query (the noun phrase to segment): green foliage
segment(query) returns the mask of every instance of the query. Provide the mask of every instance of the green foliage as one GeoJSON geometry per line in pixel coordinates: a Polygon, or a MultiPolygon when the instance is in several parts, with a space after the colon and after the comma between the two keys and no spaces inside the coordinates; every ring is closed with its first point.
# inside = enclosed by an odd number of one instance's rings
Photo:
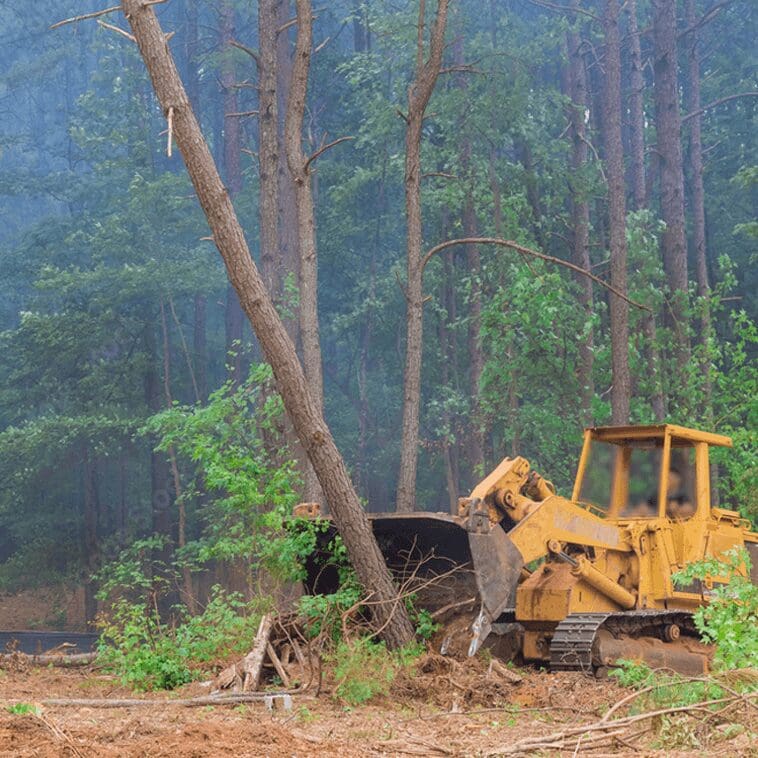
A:
{"type": "Polygon", "coordinates": [[[384,643],[363,637],[352,641],[341,640],[331,658],[335,665],[334,674],[337,685],[335,691],[336,696],[351,706],[363,704],[380,695],[386,695],[400,670],[412,665],[419,653],[419,648],[413,646],[394,652],[388,651],[384,643]]]}
{"type": "Polygon", "coordinates": [[[188,660],[176,643],[174,637],[161,621],[157,610],[119,599],[113,606],[107,620],[101,619],[99,626],[101,636],[98,649],[99,659],[105,668],[117,674],[122,684],[138,690],[172,689],[192,680],[192,674],[188,666],[188,660]]]}
{"type": "Polygon", "coordinates": [[[231,561],[241,559],[247,562],[250,573],[263,566],[284,578],[291,578],[296,568],[293,552],[298,548],[283,532],[284,521],[297,501],[298,478],[279,427],[283,411],[281,399],[272,389],[271,370],[267,365],[254,365],[244,382],[236,387],[230,382],[212,394],[205,405],[177,405],[150,418],[141,433],[158,439],[158,450],[172,449],[191,464],[194,477],[185,483],[184,500],[190,502],[201,495],[209,495],[213,498],[203,511],[204,529],[199,538],[190,542],[178,555],[180,560],[194,566],[213,560],[231,561]]]}
{"type": "Polygon", "coordinates": [[[708,588],[708,604],[697,609],[693,617],[701,635],[706,642],[715,644],[716,650],[714,662],[718,669],[758,668],[758,637],[755,630],[758,625],[758,587],[750,580],[750,558],[746,550],[733,549],[718,557],[711,557],[689,565],[673,576],[674,583],[681,585],[687,585],[694,581],[703,581],[708,588]]]}
{"type": "MultiPolygon", "coordinates": [[[[323,634],[334,643],[342,639],[343,633],[343,617],[351,610],[358,611],[363,592],[354,571],[347,558],[347,552],[340,536],[336,534],[321,553],[320,562],[323,568],[336,569],[338,577],[338,588],[335,592],[328,594],[303,595],[298,602],[298,610],[306,622],[306,632],[313,637],[323,634]]],[[[299,554],[298,561],[302,561],[316,546],[316,535],[328,527],[328,523],[315,520],[300,524],[299,528],[309,535],[307,540],[298,541],[297,547],[306,551],[299,554]]]]}
{"type": "Polygon", "coordinates": [[[207,666],[232,654],[240,655],[248,650],[255,635],[260,617],[258,611],[260,603],[245,603],[238,593],[226,593],[216,585],[208,603],[202,613],[192,616],[182,606],[175,609],[180,621],[170,624],[162,621],[155,606],[118,599],[99,621],[101,636],[98,649],[98,659],[107,668],[117,674],[124,685],[140,690],[171,689],[191,681],[197,672],[207,671],[207,666]]]}
{"type": "Polygon", "coordinates": [[[32,704],[21,702],[5,706],[5,710],[12,715],[38,715],[41,713],[39,706],[32,704]]]}

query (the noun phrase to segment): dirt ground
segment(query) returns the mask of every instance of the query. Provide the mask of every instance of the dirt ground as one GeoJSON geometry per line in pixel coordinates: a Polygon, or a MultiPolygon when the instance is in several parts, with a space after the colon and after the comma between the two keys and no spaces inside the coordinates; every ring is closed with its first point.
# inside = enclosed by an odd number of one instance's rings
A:
{"type": "MultiPolygon", "coordinates": [[[[369,705],[353,708],[345,707],[328,694],[293,696],[293,710],[269,712],[263,703],[186,707],[166,703],[166,694],[146,696],[157,701],[154,706],[106,709],[87,707],[41,707],[39,713],[14,714],[7,709],[13,703],[34,704],[49,698],[94,698],[135,697],[112,678],[97,671],[42,668],[0,672],[0,756],[141,756],[183,758],[213,756],[373,756],[477,756],[493,754],[525,737],[549,734],[568,727],[593,722],[612,704],[628,693],[611,681],[597,681],[579,674],[526,671],[522,682],[514,684],[484,678],[479,671],[467,679],[461,672],[432,664],[412,678],[398,681],[391,695],[369,705]]],[[[647,739],[635,749],[619,743],[610,749],[613,755],[712,755],[715,748],[676,750],[647,739]]],[[[720,744],[718,752],[726,756],[758,755],[745,734],[720,744]]],[[[174,698],[208,693],[198,682],[168,696],[174,698]]],[[[530,753],[537,755],[585,755],[581,743],[570,750],[530,753]]]]}

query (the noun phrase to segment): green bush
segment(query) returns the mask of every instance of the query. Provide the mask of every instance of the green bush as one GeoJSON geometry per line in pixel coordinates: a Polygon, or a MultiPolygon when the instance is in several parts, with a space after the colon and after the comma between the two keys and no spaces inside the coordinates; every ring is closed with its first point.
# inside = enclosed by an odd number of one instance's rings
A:
{"type": "Polygon", "coordinates": [[[750,579],[751,562],[746,549],[733,549],[723,554],[722,558],[708,558],[690,565],[673,576],[675,584],[687,585],[696,580],[710,583],[712,579],[730,577],[726,583],[713,582],[713,587],[709,592],[709,603],[699,608],[694,615],[695,623],[704,641],[714,644],[716,648],[714,662],[716,668],[722,670],[745,668],[758,668],[758,636],[755,631],[758,626],[758,588],[750,579]]]}
{"type": "Polygon", "coordinates": [[[393,652],[388,651],[384,643],[364,637],[353,641],[341,641],[330,658],[335,664],[334,672],[336,683],[335,695],[350,705],[357,705],[367,702],[377,696],[387,694],[398,673],[404,668],[412,665],[423,650],[422,646],[412,645],[393,652]]]}
{"type": "Polygon", "coordinates": [[[240,655],[248,650],[255,636],[260,616],[256,604],[245,603],[237,593],[226,593],[217,585],[212,591],[211,599],[201,614],[191,616],[181,607],[177,609],[182,622],[171,625],[161,621],[156,610],[147,605],[120,599],[113,605],[110,613],[100,621],[101,637],[99,647],[99,660],[110,670],[116,673],[123,684],[138,690],[173,689],[192,680],[196,673],[203,672],[203,666],[232,654],[240,655]]]}

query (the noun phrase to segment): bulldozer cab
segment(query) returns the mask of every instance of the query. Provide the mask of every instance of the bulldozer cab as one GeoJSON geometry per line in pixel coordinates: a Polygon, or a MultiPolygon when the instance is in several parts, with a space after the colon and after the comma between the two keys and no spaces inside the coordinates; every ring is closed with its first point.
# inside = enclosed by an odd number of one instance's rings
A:
{"type": "Polygon", "coordinates": [[[667,424],[651,426],[598,427],[585,430],[583,448],[578,467],[572,498],[611,519],[666,518],[675,521],[688,521],[694,518],[703,520],[711,516],[709,446],[732,446],[731,438],[719,435],[667,424]]]}

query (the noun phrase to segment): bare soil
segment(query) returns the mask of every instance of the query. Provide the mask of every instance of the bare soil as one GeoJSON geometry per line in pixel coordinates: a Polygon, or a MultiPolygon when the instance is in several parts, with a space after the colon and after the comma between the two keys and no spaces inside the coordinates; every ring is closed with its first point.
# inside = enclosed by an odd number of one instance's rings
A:
{"type": "MultiPolygon", "coordinates": [[[[293,696],[293,711],[268,711],[263,703],[190,707],[167,704],[165,692],[145,696],[156,700],[155,706],[107,709],[87,707],[42,707],[39,714],[15,715],[6,709],[12,703],[36,703],[49,698],[96,698],[135,697],[112,677],[93,670],[34,669],[0,672],[0,756],[169,756],[173,758],[215,756],[407,756],[483,756],[521,739],[595,721],[612,704],[628,693],[611,681],[596,681],[580,674],[525,671],[523,681],[513,685],[487,677],[482,661],[470,671],[432,655],[416,676],[400,678],[390,696],[368,705],[349,709],[329,694],[293,696]]],[[[677,751],[675,746],[656,746],[652,736],[637,750],[619,743],[612,748],[613,755],[646,756],[711,755],[715,747],[677,751]]],[[[730,756],[758,754],[744,734],[719,744],[718,752],[730,756]]],[[[208,688],[196,683],[167,696],[173,698],[207,694],[208,688]]],[[[564,755],[586,754],[580,744],[564,755]]]]}

